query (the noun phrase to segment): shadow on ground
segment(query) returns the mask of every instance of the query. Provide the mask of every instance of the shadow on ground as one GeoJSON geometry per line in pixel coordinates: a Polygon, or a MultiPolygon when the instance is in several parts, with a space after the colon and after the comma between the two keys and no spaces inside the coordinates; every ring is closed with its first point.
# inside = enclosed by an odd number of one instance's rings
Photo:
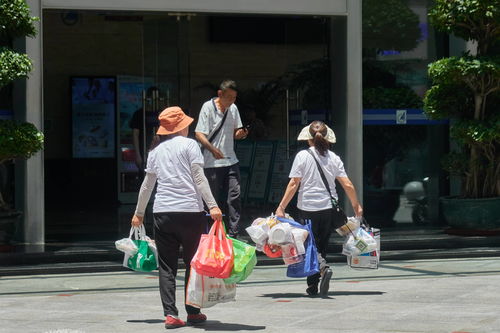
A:
{"type": "Polygon", "coordinates": [[[127,320],[128,323],[142,323],[153,324],[164,323],[165,320],[163,319],[146,319],[142,320],[127,320]]]}
{"type": "MultiPolygon", "coordinates": [[[[248,325],[233,323],[224,323],[219,321],[213,320],[209,320],[204,323],[196,325],[187,325],[194,328],[202,329],[206,331],[239,331],[243,330],[250,331],[264,330],[267,326],[258,326],[248,325]]],[[[128,323],[138,323],[157,324],[164,323],[164,320],[160,319],[144,319],[140,320],[127,320],[128,323]]]]}
{"type": "MultiPolygon", "coordinates": [[[[357,296],[378,295],[382,295],[386,292],[378,291],[332,291],[328,293],[328,296],[357,296]]],[[[304,293],[271,293],[267,294],[262,294],[257,297],[267,297],[275,299],[282,298],[321,298],[321,295],[310,296],[304,293]]]]}
{"type": "Polygon", "coordinates": [[[202,329],[206,331],[243,331],[241,330],[250,331],[265,330],[267,326],[258,326],[241,324],[233,323],[225,323],[218,321],[212,320],[208,320],[206,323],[194,326],[191,327],[195,328],[202,329]]]}

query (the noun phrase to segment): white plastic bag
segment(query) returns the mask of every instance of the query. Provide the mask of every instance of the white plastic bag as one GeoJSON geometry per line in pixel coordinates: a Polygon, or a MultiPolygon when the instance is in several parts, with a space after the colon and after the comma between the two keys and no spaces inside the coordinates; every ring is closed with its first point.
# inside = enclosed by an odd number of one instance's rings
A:
{"type": "Polygon", "coordinates": [[[369,228],[368,233],[370,233],[373,237],[377,243],[377,249],[368,253],[364,253],[357,256],[347,256],[347,261],[348,265],[352,268],[377,269],[379,264],[380,258],[380,229],[374,228],[369,228]]]}
{"type": "MultiPolygon", "coordinates": [[[[131,242],[135,247],[132,236],[137,240],[144,240],[148,242],[148,247],[151,249],[156,259],[157,268],[159,263],[159,259],[156,246],[155,241],[146,235],[146,231],[143,223],[140,227],[131,227],[129,237],[127,242],[131,242]]],[[[124,251],[125,254],[123,262],[123,267],[129,268],[127,264],[129,258],[135,255],[138,250],[136,245],[135,253],[131,254],[124,251]]],[[[118,242],[118,241],[114,243],[116,247],[118,242]]],[[[119,240],[122,241],[125,239],[121,239],[123,240],[119,240]]]]}
{"type": "Polygon", "coordinates": [[[223,279],[205,276],[197,273],[193,267],[191,268],[186,295],[186,304],[199,308],[206,308],[211,307],[219,303],[223,303],[233,301],[235,300],[236,292],[236,283],[226,284],[223,279]]]}
{"type": "Polygon", "coordinates": [[[269,244],[278,245],[288,244],[293,242],[291,227],[289,223],[279,223],[274,226],[273,226],[269,232],[269,237],[268,242],[269,244]]]}
{"type": "Polygon", "coordinates": [[[304,259],[304,255],[299,255],[296,246],[292,243],[290,243],[288,244],[281,245],[282,255],[283,260],[286,266],[287,265],[298,263],[303,261],[304,259]]]}
{"type": "Polygon", "coordinates": [[[347,221],[345,224],[338,228],[336,230],[337,233],[342,236],[346,236],[352,233],[360,227],[361,217],[348,217],[347,221]]]}
{"type": "Polygon", "coordinates": [[[342,254],[350,256],[357,256],[364,253],[368,253],[376,250],[377,246],[377,242],[370,234],[360,227],[350,234],[347,237],[343,245],[343,249],[342,254]]]}
{"type": "Polygon", "coordinates": [[[302,255],[305,254],[305,248],[304,244],[309,234],[307,230],[299,228],[293,227],[292,228],[292,232],[294,244],[296,246],[298,255],[302,255]]]}
{"type": "Polygon", "coordinates": [[[138,249],[136,245],[131,238],[124,238],[119,240],[115,241],[115,246],[118,250],[123,252],[129,256],[133,256],[137,253],[138,249]]]}

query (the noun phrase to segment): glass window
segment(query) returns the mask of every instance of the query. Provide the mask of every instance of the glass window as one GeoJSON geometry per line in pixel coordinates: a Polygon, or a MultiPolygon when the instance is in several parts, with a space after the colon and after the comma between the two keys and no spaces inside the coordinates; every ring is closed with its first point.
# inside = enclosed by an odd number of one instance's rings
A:
{"type": "Polygon", "coordinates": [[[363,81],[364,191],[364,199],[366,219],[374,225],[384,226],[438,223],[438,198],[445,191],[446,179],[440,168],[440,157],[447,148],[447,124],[428,120],[422,112],[422,99],[428,87],[427,74],[427,65],[436,59],[437,53],[443,41],[430,27],[427,19],[428,1],[420,0],[387,0],[381,1],[363,0],[363,81]]]}

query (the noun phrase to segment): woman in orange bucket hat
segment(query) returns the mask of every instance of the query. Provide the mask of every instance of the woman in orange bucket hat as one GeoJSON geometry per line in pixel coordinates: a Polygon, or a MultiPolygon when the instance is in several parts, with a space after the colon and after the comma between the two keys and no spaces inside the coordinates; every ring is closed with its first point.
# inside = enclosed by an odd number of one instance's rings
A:
{"type": "MultiPolygon", "coordinates": [[[[209,209],[212,220],[222,220],[222,214],[214,199],[203,171],[204,160],[199,146],[195,140],[187,137],[190,125],[194,119],[186,115],[179,106],[165,108],[159,116],[160,125],[157,131],[158,140],[149,153],[145,173],[145,178],[141,186],[135,213],[131,221],[132,226],[139,226],[143,223],[144,213],[151,194],[156,183],[157,187],[153,208],[154,222],[154,236],[158,252],[160,294],[166,319],[165,324],[166,328],[178,328],[187,324],[178,317],[178,310],[175,304],[175,284],[180,245],[183,249],[183,260],[186,266],[185,285],[187,287],[190,270],[190,262],[197,249],[201,235],[207,231],[207,220],[203,204],[204,200],[209,209]]],[[[197,308],[185,304],[187,314],[187,322],[191,324],[198,324],[207,320],[206,316],[197,308]]]]}

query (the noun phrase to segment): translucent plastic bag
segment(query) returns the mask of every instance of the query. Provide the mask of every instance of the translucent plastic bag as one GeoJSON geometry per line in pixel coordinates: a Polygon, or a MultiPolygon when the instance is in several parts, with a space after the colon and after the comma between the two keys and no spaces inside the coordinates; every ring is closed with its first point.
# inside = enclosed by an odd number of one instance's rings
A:
{"type": "Polygon", "coordinates": [[[364,253],[368,253],[373,251],[377,249],[377,243],[373,236],[366,231],[360,227],[350,234],[347,237],[343,245],[343,249],[342,254],[350,256],[357,256],[364,253]]]}
{"type": "Polygon", "coordinates": [[[346,236],[353,232],[359,228],[361,224],[361,218],[359,217],[348,217],[347,222],[340,227],[336,229],[337,233],[342,236],[346,236]]]}
{"type": "Polygon", "coordinates": [[[373,269],[378,269],[380,258],[380,229],[368,227],[368,232],[373,236],[377,243],[377,249],[368,253],[364,253],[357,256],[347,256],[347,261],[348,265],[352,268],[373,269]]]}
{"type": "Polygon", "coordinates": [[[197,273],[193,266],[191,268],[186,295],[186,304],[198,308],[206,308],[211,307],[219,303],[234,301],[236,294],[236,283],[226,283],[223,279],[205,276],[197,273]]]}
{"type": "Polygon", "coordinates": [[[115,241],[115,247],[120,251],[121,251],[130,256],[134,256],[137,252],[138,248],[131,238],[129,237],[130,238],[125,238],[115,241]]]}
{"type": "Polygon", "coordinates": [[[293,243],[289,243],[281,246],[282,252],[283,262],[284,260],[285,265],[289,265],[299,263],[303,261],[304,259],[304,255],[299,255],[296,247],[293,243]]]}
{"type": "Polygon", "coordinates": [[[130,255],[125,252],[123,263],[123,266],[129,268],[133,270],[138,271],[148,272],[158,268],[158,255],[156,246],[154,240],[150,239],[146,234],[144,224],[139,227],[132,227],[130,232],[129,239],[136,245],[137,249],[136,254],[130,255]],[[132,239],[133,236],[136,239],[132,239]]]}
{"type": "Polygon", "coordinates": [[[288,223],[278,223],[270,229],[268,242],[269,244],[280,245],[288,244],[292,242],[293,242],[293,238],[290,224],[288,223]]]}

